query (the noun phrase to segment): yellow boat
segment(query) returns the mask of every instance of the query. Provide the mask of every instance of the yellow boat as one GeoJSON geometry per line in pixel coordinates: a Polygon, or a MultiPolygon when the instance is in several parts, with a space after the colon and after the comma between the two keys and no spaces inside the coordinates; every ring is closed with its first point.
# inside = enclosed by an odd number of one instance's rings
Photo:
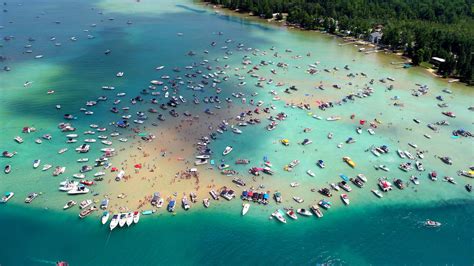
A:
{"type": "Polygon", "coordinates": [[[347,164],[353,168],[356,166],[356,163],[353,161],[352,160],[350,157],[343,157],[343,161],[347,163],[347,164]]]}
{"type": "Polygon", "coordinates": [[[283,145],[288,146],[289,146],[290,143],[288,139],[283,139],[280,141],[283,145]]]}

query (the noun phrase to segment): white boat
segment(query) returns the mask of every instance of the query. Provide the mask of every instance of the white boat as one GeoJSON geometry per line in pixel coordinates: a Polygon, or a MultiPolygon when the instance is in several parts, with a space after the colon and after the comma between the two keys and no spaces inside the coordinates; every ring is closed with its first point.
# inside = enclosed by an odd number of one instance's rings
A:
{"type": "Polygon", "coordinates": [[[128,214],[127,212],[126,222],[127,226],[130,226],[133,222],[133,215],[130,211],[128,214]]]}
{"type": "Polygon", "coordinates": [[[80,173],[73,174],[73,177],[79,179],[84,179],[85,177],[85,175],[81,173],[80,173]]]}
{"type": "Polygon", "coordinates": [[[84,209],[88,207],[93,204],[92,200],[88,199],[87,199],[85,200],[84,200],[81,202],[79,207],[81,208],[79,209],[84,209]]]}
{"type": "Polygon", "coordinates": [[[243,216],[247,213],[250,207],[250,204],[249,203],[245,203],[244,205],[243,203],[242,214],[243,216]]]}
{"type": "Polygon", "coordinates": [[[76,201],[72,200],[69,201],[64,205],[63,210],[69,209],[70,208],[76,205],[77,204],[76,201]]]}
{"type": "Polygon", "coordinates": [[[41,160],[39,159],[35,160],[34,159],[33,166],[34,169],[38,168],[41,162],[41,160]]]}
{"type": "Polygon", "coordinates": [[[59,190],[65,192],[75,189],[78,185],[79,184],[78,182],[66,180],[66,181],[60,183],[60,185],[59,190]]]}
{"type": "Polygon", "coordinates": [[[42,171],[45,171],[51,168],[52,166],[53,165],[46,164],[44,165],[43,166],[42,171]]]}
{"type": "Polygon", "coordinates": [[[343,202],[345,205],[349,205],[350,203],[350,201],[347,195],[348,194],[341,194],[341,198],[343,202]]]}
{"type": "Polygon", "coordinates": [[[86,194],[90,191],[89,190],[87,187],[83,186],[77,186],[67,192],[70,195],[86,194]]]}
{"type": "Polygon", "coordinates": [[[137,211],[136,210],[133,214],[133,220],[134,224],[137,224],[139,221],[140,217],[140,213],[137,211]]]}
{"type": "Polygon", "coordinates": [[[305,200],[300,197],[294,196],[293,195],[293,200],[298,203],[303,203],[304,201],[305,200]]]}
{"type": "Polygon", "coordinates": [[[110,215],[108,211],[105,211],[102,216],[101,218],[101,222],[103,225],[107,223],[108,220],[110,215]]]}
{"type": "Polygon", "coordinates": [[[81,158],[76,161],[78,162],[87,162],[90,160],[87,158],[81,158]]]}
{"type": "Polygon", "coordinates": [[[127,220],[127,214],[125,213],[121,213],[119,218],[119,222],[118,222],[120,227],[122,227],[126,224],[127,220]]]}
{"type": "Polygon", "coordinates": [[[289,209],[286,213],[289,217],[295,220],[298,218],[296,214],[293,210],[294,209],[289,209]]]}
{"type": "Polygon", "coordinates": [[[281,213],[280,210],[276,210],[276,211],[272,213],[272,216],[276,218],[276,219],[282,223],[286,223],[286,220],[281,213]]]}
{"type": "Polygon", "coordinates": [[[109,225],[110,230],[112,231],[119,223],[119,216],[118,214],[114,214],[112,217],[111,221],[109,225]]]}
{"type": "Polygon", "coordinates": [[[311,170],[307,170],[307,172],[306,172],[309,176],[314,177],[315,177],[315,173],[311,170]]]}
{"type": "Polygon", "coordinates": [[[313,215],[309,210],[303,209],[297,209],[297,213],[303,216],[311,216],[313,215]]]}
{"type": "Polygon", "coordinates": [[[15,193],[13,192],[9,192],[5,193],[5,194],[0,201],[0,203],[6,203],[13,197],[15,193]]]}
{"type": "Polygon", "coordinates": [[[161,208],[162,207],[164,203],[164,199],[162,198],[160,198],[157,203],[156,206],[157,208],[161,208]]]}
{"type": "Polygon", "coordinates": [[[227,146],[223,152],[223,154],[224,156],[230,153],[233,149],[233,147],[231,146],[227,146]]]}
{"type": "Polygon", "coordinates": [[[384,197],[383,196],[383,195],[379,190],[373,189],[371,190],[373,194],[380,198],[384,197]]]}

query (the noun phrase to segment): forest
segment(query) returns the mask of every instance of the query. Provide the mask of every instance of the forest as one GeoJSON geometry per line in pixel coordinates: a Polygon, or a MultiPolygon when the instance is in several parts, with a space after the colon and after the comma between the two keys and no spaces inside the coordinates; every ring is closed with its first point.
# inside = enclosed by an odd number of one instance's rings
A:
{"type": "Polygon", "coordinates": [[[474,61],[473,51],[474,45],[474,0],[326,0],[208,0],[207,2],[241,12],[251,12],[255,15],[267,19],[272,18],[276,13],[275,20],[282,20],[286,16],[286,22],[310,30],[321,30],[340,35],[351,36],[365,40],[375,28],[380,28],[383,34],[379,43],[382,47],[401,52],[412,60],[412,65],[418,65],[424,62],[429,62],[433,56],[445,59],[444,63],[440,63],[436,73],[444,77],[456,77],[470,85],[474,85],[474,75],[473,71],[474,61]]]}

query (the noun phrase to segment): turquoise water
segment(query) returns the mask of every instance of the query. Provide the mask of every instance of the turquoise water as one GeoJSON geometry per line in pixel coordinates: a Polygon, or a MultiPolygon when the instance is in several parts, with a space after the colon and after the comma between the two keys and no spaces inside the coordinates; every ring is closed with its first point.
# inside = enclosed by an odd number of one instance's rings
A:
{"type": "MultiPolygon", "coordinates": [[[[0,72],[0,149],[19,152],[13,159],[0,158],[1,166],[12,163],[13,171],[8,175],[0,174],[0,191],[15,191],[15,199],[0,208],[0,238],[9,240],[9,246],[0,249],[0,264],[46,265],[61,259],[75,265],[220,264],[310,264],[323,263],[346,264],[444,264],[467,265],[473,262],[473,198],[462,186],[473,181],[456,175],[456,170],[467,169],[474,160],[472,139],[452,139],[449,132],[460,127],[474,132],[472,113],[466,110],[472,103],[472,90],[464,86],[443,82],[416,68],[408,70],[397,69],[389,63],[399,58],[381,55],[365,55],[352,46],[339,46],[340,41],[333,37],[284,29],[230,16],[218,15],[202,6],[186,1],[144,1],[140,3],[124,1],[69,1],[65,3],[49,0],[31,2],[9,1],[0,20],[2,36],[15,35],[15,40],[3,41],[0,53],[8,58],[2,65],[10,65],[12,72],[0,72]],[[351,176],[363,172],[369,179],[367,187],[350,193],[351,205],[348,209],[335,197],[334,206],[323,219],[308,218],[282,225],[266,219],[276,206],[252,206],[246,218],[240,217],[240,201],[215,204],[208,210],[198,209],[172,216],[163,213],[142,219],[139,225],[127,230],[116,230],[111,233],[92,217],[79,221],[75,212],[64,213],[60,209],[68,197],[57,192],[57,183],[64,179],[31,169],[31,162],[38,157],[45,163],[67,166],[69,173],[78,171],[76,159],[82,157],[71,150],[77,146],[57,140],[63,138],[56,128],[65,112],[80,116],[73,124],[83,133],[92,122],[104,127],[119,117],[108,111],[110,104],[100,104],[92,108],[94,116],[82,116],[78,110],[88,101],[107,94],[110,102],[115,92],[128,92],[125,102],[162,75],[177,75],[171,70],[205,59],[220,65],[229,64],[228,74],[245,73],[248,69],[231,71],[240,66],[244,55],[249,55],[254,64],[262,60],[290,63],[290,68],[283,70],[272,66],[262,67],[258,73],[276,81],[262,89],[252,86],[258,81],[246,76],[247,86],[239,87],[235,78],[222,84],[221,100],[235,91],[246,92],[248,102],[253,91],[260,92],[254,99],[272,103],[289,117],[270,133],[259,126],[242,128],[242,136],[227,132],[210,145],[219,155],[226,145],[234,145],[234,151],[224,158],[216,154],[215,159],[231,162],[238,158],[249,158],[257,166],[266,155],[275,167],[278,175],[257,179],[252,185],[264,184],[270,190],[283,190],[286,206],[297,206],[290,200],[293,195],[304,196],[308,204],[322,198],[308,190],[338,181],[339,172],[351,176]],[[402,160],[393,152],[398,148],[411,150],[408,141],[429,152],[423,162],[427,169],[455,177],[459,185],[428,181],[425,173],[420,174],[422,184],[416,188],[411,184],[405,191],[393,191],[380,200],[370,193],[369,188],[375,188],[377,178],[385,174],[374,170],[373,165],[386,164],[393,170],[385,175],[391,178],[400,177],[407,182],[410,175],[395,169],[402,160]],[[371,78],[375,79],[373,96],[323,111],[314,107],[317,99],[336,101],[366,85],[371,78]],[[449,120],[451,125],[435,133],[425,127],[426,123],[448,119],[440,114],[435,95],[443,95],[458,118],[449,120]],[[284,106],[286,102],[310,102],[314,108],[309,112],[326,117],[339,114],[343,119],[334,123],[315,119],[305,111],[284,106]],[[365,133],[358,136],[354,130],[359,119],[371,120],[375,118],[382,121],[374,136],[365,133]],[[319,69],[339,67],[340,71],[311,76],[305,73],[306,66],[320,60],[319,69]],[[370,145],[389,145],[392,153],[377,158],[365,151],[370,145]],[[273,85],[279,81],[295,85],[300,89],[290,97],[273,85]],[[430,94],[417,98],[410,95],[417,83],[429,85],[430,94]],[[31,206],[24,206],[22,200],[31,190],[44,192],[31,206]],[[427,229],[421,225],[425,219],[434,219],[444,223],[440,229],[427,229]],[[37,145],[32,141],[46,132],[53,134],[53,141],[37,145]],[[283,165],[300,158],[301,164],[291,173],[282,171],[283,165]],[[241,42],[258,50],[255,55],[233,49],[241,42]],[[434,155],[450,155],[454,161],[452,166],[443,165],[434,155]],[[356,170],[341,163],[342,156],[350,156],[357,162],[356,170]],[[351,135],[358,142],[339,149],[335,146],[351,135]],[[25,135],[19,132],[26,125],[36,127],[38,132],[25,135]],[[24,53],[28,37],[33,37],[32,54],[24,53]],[[272,101],[269,89],[277,90],[283,101],[272,101]],[[110,94],[99,89],[103,85],[116,86],[117,90],[110,94]],[[323,158],[328,166],[324,170],[318,169],[314,162],[323,158]],[[234,50],[229,59],[223,59],[225,44],[234,50]],[[349,72],[367,74],[369,78],[347,78],[349,72]],[[404,108],[393,107],[393,96],[399,96],[404,108]],[[19,134],[26,140],[19,146],[11,139],[19,134]],[[313,144],[306,146],[297,145],[305,138],[313,139],[313,144]],[[396,82],[384,84],[376,81],[391,76],[396,82]],[[278,142],[287,137],[292,144],[286,148],[278,142]],[[53,36],[63,44],[58,48],[49,39],[53,36]],[[301,182],[300,188],[290,189],[289,182],[301,182]],[[114,78],[118,71],[125,71],[125,79],[114,78]],[[57,151],[67,145],[70,150],[59,156],[57,151]],[[440,92],[446,87],[454,91],[453,96],[440,92]],[[316,177],[310,177],[305,173],[309,168],[316,172],[316,177]],[[313,89],[321,82],[326,86],[324,91],[313,89]],[[153,68],[166,64],[166,69],[158,73],[153,68]],[[279,58],[273,57],[272,45],[279,51],[279,58]],[[331,89],[333,84],[342,84],[343,90],[331,89]],[[413,118],[422,119],[422,126],[412,123],[413,118]],[[332,131],[335,137],[330,142],[325,136],[332,131]],[[191,50],[199,53],[193,57],[185,56],[191,50]],[[309,133],[301,133],[306,126],[314,129],[309,133]],[[271,75],[270,68],[277,68],[278,75],[271,75]],[[394,84],[394,90],[386,91],[387,84],[394,84]],[[28,88],[22,87],[26,81],[34,82],[28,88]],[[57,92],[52,95],[45,95],[50,88],[57,92]],[[55,104],[62,104],[61,112],[54,108],[55,104]],[[422,136],[427,133],[433,136],[431,141],[422,136]],[[106,49],[113,51],[108,57],[103,54],[106,49]],[[45,55],[43,59],[32,59],[39,54],[45,55]],[[211,41],[218,41],[216,47],[210,47],[211,41]],[[351,71],[342,70],[347,63],[351,71]],[[356,114],[355,120],[348,119],[351,114],[356,114]],[[69,41],[75,35],[79,41],[69,41]],[[95,39],[86,39],[90,33],[95,39]],[[209,54],[201,53],[208,48],[209,54]]],[[[212,108],[212,104],[195,106],[189,102],[186,108],[208,120],[202,123],[216,126],[220,120],[203,115],[204,108],[212,108]]],[[[234,104],[222,109],[226,119],[238,114],[242,105],[234,104]]],[[[234,166],[245,180],[251,182],[246,166],[234,166]]],[[[144,111],[150,106],[137,104],[130,113],[144,111]]],[[[107,192],[106,182],[93,188],[97,192],[107,192]]],[[[192,91],[181,90],[181,94],[191,101],[192,91]]],[[[88,157],[99,156],[95,148],[88,157]]]]}

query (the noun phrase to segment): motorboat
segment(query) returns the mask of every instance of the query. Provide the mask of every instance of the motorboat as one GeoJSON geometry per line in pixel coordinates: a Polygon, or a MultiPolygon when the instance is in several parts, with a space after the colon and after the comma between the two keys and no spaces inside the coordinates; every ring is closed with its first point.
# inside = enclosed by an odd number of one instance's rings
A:
{"type": "Polygon", "coordinates": [[[313,205],[312,204],[311,209],[315,215],[319,218],[322,218],[323,216],[323,214],[319,207],[317,205],[313,205]]]}
{"type": "Polygon", "coordinates": [[[140,213],[137,211],[136,210],[133,214],[133,223],[136,224],[139,222],[140,217],[140,213]]]}
{"type": "Polygon", "coordinates": [[[204,198],[203,200],[203,204],[205,208],[209,208],[210,204],[210,202],[209,198],[204,198]]]}
{"type": "Polygon", "coordinates": [[[101,217],[101,222],[103,225],[106,224],[109,218],[110,214],[108,211],[107,211],[103,212],[103,213],[101,217]]]}
{"type": "Polygon", "coordinates": [[[289,209],[286,213],[289,217],[295,220],[298,218],[296,214],[293,209],[289,209]]]}
{"type": "Polygon", "coordinates": [[[4,167],[4,172],[5,174],[9,174],[10,173],[12,168],[11,169],[11,164],[10,166],[9,164],[4,167]]]}
{"type": "Polygon", "coordinates": [[[89,189],[83,185],[79,185],[66,192],[70,195],[87,194],[89,191],[89,189]]]}
{"type": "Polygon", "coordinates": [[[93,201],[92,203],[92,200],[88,199],[84,200],[80,203],[80,206],[79,204],[80,209],[84,209],[92,205],[93,201]]]}
{"type": "Polygon", "coordinates": [[[14,195],[15,197],[15,193],[11,192],[9,192],[5,193],[5,194],[0,201],[0,203],[6,203],[12,198],[13,198],[14,195]]]}
{"type": "Polygon", "coordinates": [[[318,160],[316,164],[321,168],[325,168],[325,164],[323,160],[318,160]]]}
{"type": "Polygon", "coordinates": [[[31,203],[34,199],[38,197],[40,195],[37,193],[33,192],[29,194],[28,195],[25,199],[25,203],[31,203]]]}
{"type": "Polygon", "coordinates": [[[304,202],[304,198],[303,200],[302,198],[297,196],[293,196],[293,200],[298,203],[303,203],[304,202]]]}
{"type": "Polygon", "coordinates": [[[250,207],[250,204],[248,203],[246,203],[241,206],[243,206],[242,211],[242,215],[244,216],[248,211],[250,207]]]}
{"type": "Polygon", "coordinates": [[[345,205],[349,205],[350,203],[350,201],[347,195],[348,194],[341,194],[341,199],[345,205]]]}
{"type": "Polygon", "coordinates": [[[82,219],[89,215],[96,210],[98,209],[94,206],[91,207],[87,209],[84,209],[84,210],[80,212],[79,217],[82,219]]]}
{"type": "Polygon", "coordinates": [[[314,177],[315,177],[315,173],[311,170],[307,170],[306,172],[309,176],[314,177]]]}
{"type": "Polygon", "coordinates": [[[41,160],[40,159],[36,159],[35,161],[34,159],[33,166],[34,169],[38,168],[41,162],[41,160]]]}
{"type": "Polygon", "coordinates": [[[130,212],[126,214],[126,222],[127,226],[129,226],[133,224],[133,214],[130,212]]]}
{"type": "Polygon", "coordinates": [[[319,201],[318,204],[318,205],[327,210],[330,209],[332,204],[330,204],[332,203],[324,199],[323,199],[319,201]]]}
{"type": "Polygon", "coordinates": [[[346,156],[347,157],[343,157],[343,161],[347,163],[350,167],[354,168],[356,165],[354,161],[353,162],[351,158],[346,156]]]}
{"type": "Polygon", "coordinates": [[[383,195],[379,190],[373,189],[372,188],[371,192],[378,197],[381,198],[383,197],[383,195]]]}
{"type": "Polygon", "coordinates": [[[64,205],[63,210],[64,210],[68,209],[76,205],[77,204],[76,201],[72,200],[70,200],[64,205]]]}
{"type": "Polygon", "coordinates": [[[286,219],[283,216],[280,210],[278,208],[276,211],[272,213],[272,216],[276,218],[279,222],[284,223],[286,223],[286,219]]]}
{"type": "Polygon", "coordinates": [[[118,223],[120,227],[122,227],[126,224],[127,218],[127,214],[125,213],[121,213],[119,217],[119,219],[118,223]]]}
{"type": "Polygon", "coordinates": [[[437,179],[437,173],[436,171],[432,171],[429,173],[429,177],[432,181],[436,181],[437,179]]]}
{"type": "Polygon", "coordinates": [[[110,231],[111,231],[115,228],[116,228],[119,223],[119,216],[118,214],[114,214],[112,217],[112,218],[109,225],[110,231]]]}
{"type": "Polygon", "coordinates": [[[415,185],[419,185],[419,178],[416,176],[412,175],[410,178],[410,179],[415,185]]]}
{"type": "Polygon", "coordinates": [[[299,209],[297,209],[297,213],[303,216],[312,216],[313,214],[309,211],[303,208],[299,209]]]}
{"type": "Polygon", "coordinates": [[[175,208],[176,201],[175,199],[171,199],[168,204],[167,208],[168,212],[174,212],[175,208]]]}
{"type": "Polygon", "coordinates": [[[186,196],[185,195],[182,199],[182,206],[184,210],[189,210],[190,208],[189,202],[186,196]]]}
{"type": "Polygon", "coordinates": [[[438,227],[442,225],[441,223],[436,221],[430,220],[426,220],[424,223],[425,226],[430,227],[438,227]]]}

